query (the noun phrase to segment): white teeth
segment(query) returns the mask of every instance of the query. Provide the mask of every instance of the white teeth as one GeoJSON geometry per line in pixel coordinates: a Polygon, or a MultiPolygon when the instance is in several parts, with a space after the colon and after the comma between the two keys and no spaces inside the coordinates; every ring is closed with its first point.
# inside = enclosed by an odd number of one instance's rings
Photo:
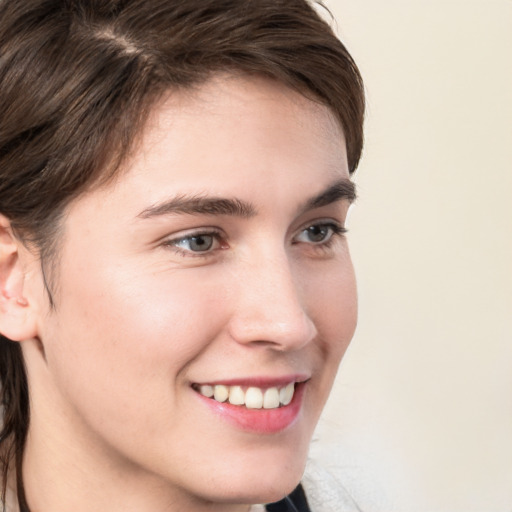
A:
{"type": "Polygon", "coordinates": [[[204,396],[210,398],[214,396],[214,391],[212,386],[208,385],[203,385],[201,386],[200,387],[200,393],[204,396]]]}
{"type": "Polygon", "coordinates": [[[251,387],[246,390],[245,396],[245,404],[247,408],[254,409],[261,409],[263,405],[263,394],[261,389],[255,387],[251,387]]]}
{"type": "Polygon", "coordinates": [[[279,394],[278,388],[270,388],[265,391],[263,398],[263,408],[267,409],[271,409],[278,408],[280,403],[279,394]]]}
{"type": "Polygon", "coordinates": [[[295,384],[291,383],[285,387],[280,389],[280,401],[283,405],[287,405],[292,401],[294,393],[294,385],[295,384]]]}
{"type": "Polygon", "coordinates": [[[295,384],[293,382],[281,388],[275,387],[264,389],[253,387],[249,387],[245,392],[241,386],[211,385],[202,385],[196,388],[200,394],[208,398],[212,398],[219,402],[228,402],[233,405],[244,406],[250,409],[273,409],[290,404],[294,396],[295,384]]]}
{"type": "Polygon", "coordinates": [[[240,386],[232,386],[229,391],[229,403],[233,405],[244,405],[245,401],[245,394],[243,390],[240,386]]]}
{"type": "Polygon", "coordinates": [[[227,386],[221,385],[215,385],[214,390],[214,394],[213,396],[216,401],[220,402],[224,402],[228,399],[229,393],[229,389],[227,386]]]}

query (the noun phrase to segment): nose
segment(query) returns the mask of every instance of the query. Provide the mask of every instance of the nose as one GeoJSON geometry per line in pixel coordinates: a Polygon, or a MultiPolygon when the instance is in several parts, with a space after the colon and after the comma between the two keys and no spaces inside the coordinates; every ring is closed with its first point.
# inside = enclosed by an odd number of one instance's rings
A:
{"type": "Polygon", "coordinates": [[[230,336],[239,343],[267,345],[276,350],[285,351],[298,350],[312,341],[317,335],[317,329],[305,307],[303,295],[297,273],[293,271],[286,255],[278,258],[261,258],[256,261],[247,262],[238,277],[234,302],[234,312],[230,320],[229,327],[230,336]]]}

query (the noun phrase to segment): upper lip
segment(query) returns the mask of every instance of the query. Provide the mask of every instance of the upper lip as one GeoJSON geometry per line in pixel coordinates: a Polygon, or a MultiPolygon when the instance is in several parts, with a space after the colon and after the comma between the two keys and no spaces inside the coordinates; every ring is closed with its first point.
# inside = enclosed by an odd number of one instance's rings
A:
{"type": "Polygon", "coordinates": [[[304,374],[295,374],[291,375],[270,377],[261,376],[225,379],[216,379],[199,382],[194,382],[194,385],[217,385],[234,386],[251,387],[266,388],[286,386],[287,384],[304,382],[310,379],[309,375],[304,374]]]}

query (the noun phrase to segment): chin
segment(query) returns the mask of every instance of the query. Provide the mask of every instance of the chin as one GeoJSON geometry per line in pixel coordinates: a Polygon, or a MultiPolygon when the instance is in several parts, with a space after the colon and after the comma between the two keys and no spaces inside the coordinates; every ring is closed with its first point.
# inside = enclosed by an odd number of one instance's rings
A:
{"type": "Polygon", "coordinates": [[[266,482],[246,482],[244,488],[227,488],[225,493],[219,494],[204,496],[208,502],[219,502],[235,504],[264,504],[276,502],[282,499],[293,491],[300,482],[302,474],[290,479],[290,475],[284,475],[280,481],[266,482]]]}
{"type": "Polygon", "coordinates": [[[280,500],[291,493],[297,486],[301,480],[302,474],[298,478],[292,479],[288,479],[280,485],[275,486],[261,491],[260,495],[254,498],[257,498],[252,500],[251,499],[251,503],[262,503],[266,504],[275,502],[280,500]]]}
{"type": "Polygon", "coordinates": [[[271,482],[262,483],[258,485],[258,496],[259,500],[254,501],[257,503],[269,503],[278,501],[293,491],[299,483],[303,475],[303,471],[302,467],[300,471],[285,471],[281,474],[279,479],[271,482]]]}
{"type": "Polygon", "coordinates": [[[280,500],[293,491],[299,483],[303,475],[306,460],[305,456],[299,460],[297,456],[291,456],[288,460],[284,459],[280,450],[275,450],[273,457],[259,463],[248,461],[236,472],[232,471],[232,477],[228,480],[223,478],[223,485],[215,486],[215,490],[224,490],[223,495],[215,497],[220,501],[235,503],[271,503],[280,500]],[[226,481],[230,481],[230,486],[226,485],[226,481]]]}

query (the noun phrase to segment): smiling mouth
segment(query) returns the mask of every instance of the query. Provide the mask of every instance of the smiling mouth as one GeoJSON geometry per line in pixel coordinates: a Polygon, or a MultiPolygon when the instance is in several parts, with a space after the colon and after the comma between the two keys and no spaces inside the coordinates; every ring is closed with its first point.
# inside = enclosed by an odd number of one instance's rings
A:
{"type": "Polygon", "coordinates": [[[253,386],[247,387],[236,385],[231,386],[219,384],[213,385],[193,385],[192,388],[201,395],[221,403],[225,403],[250,409],[275,409],[289,405],[293,400],[295,389],[295,382],[291,382],[286,385],[279,387],[260,388],[253,386]]]}

